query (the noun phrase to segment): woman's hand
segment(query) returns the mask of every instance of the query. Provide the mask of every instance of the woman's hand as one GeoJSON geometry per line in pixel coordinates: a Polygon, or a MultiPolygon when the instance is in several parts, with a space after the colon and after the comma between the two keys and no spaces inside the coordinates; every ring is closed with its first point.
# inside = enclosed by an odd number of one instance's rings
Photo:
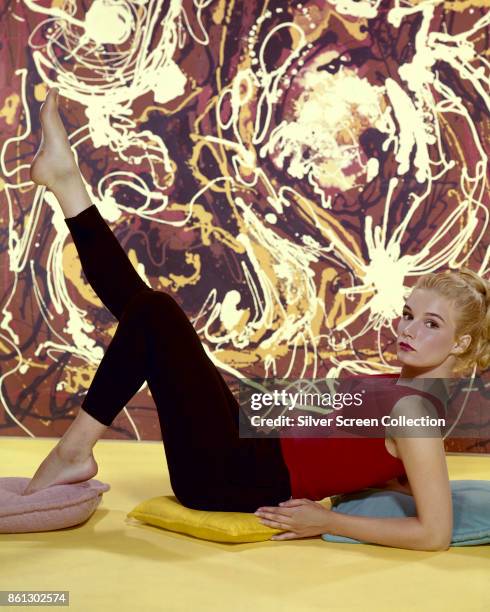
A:
{"type": "Polygon", "coordinates": [[[302,538],[320,535],[328,531],[327,523],[331,511],[319,503],[308,499],[291,499],[282,503],[275,507],[264,507],[258,508],[255,514],[260,517],[262,523],[276,529],[286,529],[285,533],[273,535],[271,539],[276,540],[302,538]]]}

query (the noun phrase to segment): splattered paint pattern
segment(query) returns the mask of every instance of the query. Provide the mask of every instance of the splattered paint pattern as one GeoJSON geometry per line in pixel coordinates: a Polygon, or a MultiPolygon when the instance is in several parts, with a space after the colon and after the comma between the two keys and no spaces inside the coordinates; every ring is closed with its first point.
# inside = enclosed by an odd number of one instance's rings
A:
{"type": "MultiPolygon", "coordinates": [[[[488,160],[490,89],[489,38],[490,14],[484,0],[279,2],[200,0],[92,2],[22,0],[2,4],[2,179],[1,273],[3,282],[0,340],[2,347],[1,392],[3,433],[22,435],[59,435],[73,417],[116,326],[85,280],[58,204],[50,192],[29,182],[28,167],[40,138],[39,107],[49,86],[59,87],[61,112],[90,194],[143,278],[155,289],[171,292],[187,312],[214,362],[223,370],[231,386],[240,375],[311,377],[396,371],[395,328],[405,296],[421,274],[464,264],[489,277],[488,160]]],[[[113,425],[114,437],[158,438],[159,430],[146,385],[113,425]]]]}

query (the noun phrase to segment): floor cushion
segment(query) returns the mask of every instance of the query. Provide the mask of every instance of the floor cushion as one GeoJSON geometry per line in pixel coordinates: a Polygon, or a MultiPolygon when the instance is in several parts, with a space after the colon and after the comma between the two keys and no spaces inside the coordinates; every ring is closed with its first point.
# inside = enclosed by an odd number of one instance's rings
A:
{"type": "MultiPolygon", "coordinates": [[[[451,546],[465,546],[478,545],[490,543],[490,480],[450,480],[453,508],[453,530],[451,546]]],[[[362,492],[336,496],[332,499],[332,511],[352,515],[371,517],[413,517],[417,515],[415,501],[412,496],[396,491],[385,491],[378,489],[371,489],[362,492]]],[[[323,534],[322,539],[329,542],[346,543],[364,543],[358,540],[346,537],[329,534],[323,534]]]]}
{"type": "Polygon", "coordinates": [[[0,533],[19,533],[49,531],[74,526],[84,522],[92,515],[102,500],[102,494],[110,489],[109,485],[94,479],[79,483],[56,485],[51,486],[26,496],[22,495],[31,479],[20,477],[2,477],[0,481],[0,533]]]}
{"type": "Polygon", "coordinates": [[[221,542],[255,542],[268,540],[275,534],[285,530],[273,529],[261,523],[259,517],[252,513],[207,511],[191,509],[184,506],[173,496],[159,496],[144,501],[137,505],[127,516],[151,525],[203,539],[221,542]]]}

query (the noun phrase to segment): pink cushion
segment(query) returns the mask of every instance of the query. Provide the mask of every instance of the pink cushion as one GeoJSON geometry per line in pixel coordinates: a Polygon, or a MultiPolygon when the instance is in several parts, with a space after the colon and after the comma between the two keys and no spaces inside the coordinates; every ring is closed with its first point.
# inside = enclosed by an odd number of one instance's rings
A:
{"type": "Polygon", "coordinates": [[[94,479],[83,482],[71,484],[54,485],[29,495],[24,496],[21,494],[26,488],[31,479],[19,477],[5,477],[0,479],[0,533],[18,533],[48,531],[77,525],[87,520],[94,512],[101,501],[103,493],[110,489],[109,485],[94,479]]]}

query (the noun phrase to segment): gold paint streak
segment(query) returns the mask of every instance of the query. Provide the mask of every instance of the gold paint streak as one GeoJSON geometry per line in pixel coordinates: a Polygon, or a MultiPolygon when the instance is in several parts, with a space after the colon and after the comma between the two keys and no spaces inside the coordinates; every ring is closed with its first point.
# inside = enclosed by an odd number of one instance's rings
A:
{"type": "MultiPolygon", "coordinates": [[[[233,349],[225,349],[214,351],[213,354],[222,362],[238,368],[256,364],[257,363],[262,363],[266,357],[270,357],[272,348],[263,349],[260,345],[248,351],[241,351],[233,349]]],[[[273,354],[276,358],[287,357],[290,353],[290,349],[286,341],[281,346],[277,345],[273,347],[273,354]]]]}
{"type": "Polygon", "coordinates": [[[222,362],[238,368],[247,366],[252,365],[258,361],[259,357],[252,352],[248,353],[244,351],[234,350],[227,349],[229,350],[218,350],[213,352],[213,354],[218,360],[222,362]]]}
{"type": "MultiPolygon", "coordinates": [[[[362,257],[360,247],[355,241],[355,239],[343,228],[342,223],[326,210],[317,206],[314,202],[303,197],[296,197],[297,194],[292,193],[292,198],[298,208],[298,212],[302,213],[303,218],[311,223],[311,209],[313,209],[315,214],[319,217],[323,224],[328,226],[332,231],[336,231],[337,236],[342,236],[342,240],[338,240],[344,244],[349,244],[352,251],[360,260],[362,257]],[[306,206],[307,202],[310,206],[306,206]]],[[[322,227],[317,228],[323,233],[322,227]]],[[[329,235],[323,234],[328,239],[329,239],[329,235]]],[[[352,266],[356,267],[356,264],[352,262],[352,266]]]]}
{"type": "Polygon", "coordinates": [[[17,110],[20,104],[20,97],[16,94],[11,94],[5,98],[4,106],[0,110],[0,118],[4,118],[7,125],[13,125],[17,114],[17,110]]]}
{"type": "MultiPolygon", "coordinates": [[[[199,134],[191,134],[191,139],[195,141],[196,145],[193,150],[191,157],[188,162],[193,171],[194,178],[199,181],[201,185],[206,186],[209,182],[209,178],[203,175],[199,169],[198,163],[202,148],[207,147],[214,158],[217,164],[221,169],[224,176],[228,176],[228,173],[225,173],[226,167],[226,159],[222,160],[218,159],[216,148],[206,141],[204,136],[201,137],[199,134]]],[[[211,190],[218,193],[225,193],[225,187],[220,187],[215,183],[211,186],[211,190]]]]}
{"type": "Polygon", "coordinates": [[[48,86],[44,83],[39,83],[34,86],[34,98],[39,102],[44,102],[48,92],[48,86]]]}
{"type": "Polygon", "coordinates": [[[45,364],[34,361],[33,360],[32,358],[26,358],[22,360],[24,361],[23,362],[29,366],[29,369],[33,369],[35,368],[43,370],[47,370],[49,366],[49,364],[45,364]]]}
{"type": "MultiPolygon", "coordinates": [[[[361,32],[361,27],[365,27],[368,21],[364,18],[360,18],[354,21],[339,14],[332,8],[326,7],[325,2],[323,11],[316,6],[312,5],[308,7],[313,23],[317,27],[310,29],[310,21],[299,12],[293,17],[293,23],[303,29],[305,39],[307,43],[314,42],[329,28],[330,19],[333,18],[340,22],[349,35],[356,40],[362,41],[366,39],[368,34],[367,29],[361,32]]],[[[290,31],[293,43],[298,44],[299,34],[294,28],[290,31]]]]}
{"type": "MultiPolygon", "coordinates": [[[[346,262],[351,267],[354,274],[357,278],[362,278],[364,272],[354,257],[362,260],[360,249],[353,239],[342,226],[342,224],[329,213],[323,209],[315,208],[315,212],[322,220],[336,235],[337,241],[345,245],[350,244],[353,257],[349,256],[347,249],[343,252],[343,257],[346,262]]],[[[327,310],[327,324],[330,328],[334,328],[345,320],[352,313],[347,313],[346,302],[346,296],[342,294],[337,294],[332,305],[327,310]]],[[[374,293],[374,288],[373,291],[360,294],[359,298],[355,305],[355,311],[362,311],[366,303],[368,303],[374,293]]],[[[306,221],[311,221],[311,215],[303,204],[303,198],[295,198],[300,213],[306,221]]],[[[326,295],[326,290],[325,285],[327,280],[332,281],[334,277],[333,269],[329,274],[328,269],[324,272],[327,276],[321,279],[321,290],[320,295],[326,295]]],[[[329,243],[332,237],[324,234],[329,243]]],[[[322,228],[318,229],[323,233],[322,228]]]]}
{"type": "Polygon", "coordinates": [[[196,135],[200,135],[199,128],[201,120],[209,116],[210,111],[216,106],[217,96],[215,96],[209,99],[201,114],[196,117],[193,124],[193,128],[196,135]]]}
{"type": "Polygon", "coordinates": [[[235,329],[237,333],[239,333],[245,330],[250,318],[251,313],[249,308],[243,310],[241,317],[239,321],[235,323],[234,328],[235,329]]]}
{"type": "MultiPolygon", "coordinates": [[[[462,12],[470,8],[488,8],[489,4],[489,0],[446,0],[443,5],[443,8],[454,12],[462,12]]],[[[411,0],[411,4],[415,6],[428,3],[428,0],[411,0]]]]}
{"type": "Polygon", "coordinates": [[[64,377],[63,381],[65,385],[65,391],[68,393],[76,393],[81,388],[88,389],[95,375],[98,365],[99,364],[85,364],[74,366],[67,364],[64,368],[64,377]]]}
{"type": "MultiPolygon", "coordinates": [[[[310,30],[310,21],[300,12],[294,14],[293,23],[297,25],[303,30],[305,38],[308,43],[317,40],[328,27],[333,11],[327,7],[325,11],[319,11],[317,6],[312,5],[309,8],[315,28],[310,30]]],[[[299,43],[299,34],[296,29],[292,29],[291,35],[294,42],[299,43]]]]}
{"type": "Polygon", "coordinates": [[[222,1],[218,3],[218,5],[214,7],[214,10],[212,10],[212,18],[215,24],[219,25],[223,22],[224,18],[225,4],[226,6],[225,0],[220,0],[222,1]]]}
{"type": "Polygon", "coordinates": [[[137,271],[140,263],[138,260],[137,256],[137,252],[133,248],[128,250],[127,255],[133,266],[137,271]]]}
{"type": "MultiPolygon", "coordinates": [[[[258,243],[253,243],[253,239],[250,238],[253,250],[261,266],[261,273],[270,279],[276,276],[271,263],[273,257],[269,252],[266,247],[258,243]]],[[[263,329],[256,329],[249,337],[251,343],[254,344],[259,343],[262,339],[264,331],[263,329]]],[[[278,316],[278,312],[275,308],[274,316],[274,320],[270,322],[269,330],[277,330],[284,323],[278,316]]]]}
{"type": "Polygon", "coordinates": [[[278,345],[278,344],[273,347],[269,347],[264,349],[261,345],[256,348],[256,354],[259,359],[260,363],[263,363],[265,359],[271,355],[271,353],[277,358],[286,357],[290,357],[290,347],[287,341],[283,341],[283,345],[278,345]]]}
{"type": "Polygon", "coordinates": [[[444,113],[437,113],[440,123],[444,125],[445,129],[445,135],[451,142],[453,146],[458,152],[461,163],[464,164],[464,155],[462,147],[460,146],[460,142],[456,136],[450,124],[447,120],[444,113]]]}
{"type": "MultiPolygon", "coordinates": [[[[193,170],[193,176],[203,185],[209,184],[209,179],[202,174],[198,167],[198,161],[202,148],[206,146],[215,159],[223,176],[229,176],[226,157],[222,162],[216,156],[217,150],[213,147],[197,134],[190,135],[196,142],[192,155],[189,161],[189,165],[193,170]]],[[[236,252],[241,253],[245,252],[244,246],[240,243],[228,232],[216,226],[212,226],[214,237],[218,238],[236,252]]],[[[221,187],[214,183],[210,188],[213,192],[226,194],[228,203],[233,212],[232,216],[240,223],[241,219],[236,208],[234,200],[231,191],[230,181],[225,181],[223,186],[221,187]]],[[[207,213],[210,220],[212,219],[210,213],[207,213]]],[[[201,206],[203,213],[205,212],[204,208],[201,206]]],[[[220,145],[219,149],[223,150],[220,145]]]]}
{"type": "Polygon", "coordinates": [[[90,285],[84,282],[83,278],[81,264],[75,246],[71,241],[64,246],[62,257],[62,263],[63,271],[66,277],[77,289],[82,298],[88,302],[99,307],[104,306],[90,285]]]}
{"type": "Polygon", "coordinates": [[[327,309],[326,299],[327,285],[332,281],[335,276],[335,269],[327,267],[321,271],[319,284],[317,292],[317,296],[323,305],[323,308],[319,308],[317,313],[311,322],[311,324],[314,335],[319,334],[322,329],[327,310],[331,311],[330,307],[327,309]]]}
{"type": "Polygon", "coordinates": [[[368,22],[366,18],[362,18],[355,22],[349,21],[349,19],[342,16],[343,15],[335,14],[336,19],[342,23],[344,27],[351,36],[357,40],[361,41],[366,39],[368,35],[367,26],[368,22]],[[365,31],[361,31],[361,27],[365,27],[365,31]]]}
{"type": "Polygon", "coordinates": [[[489,0],[449,0],[444,3],[444,9],[453,11],[454,12],[462,12],[470,8],[489,8],[489,0]]]}
{"type": "Polygon", "coordinates": [[[8,346],[4,343],[2,339],[0,337],[0,352],[6,353],[10,350],[8,346]]]}
{"type": "MultiPolygon", "coordinates": [[[[457,202],[457,206],[461,206],[463,200],[462,195],[455,189],[451,189],[446,193],[450,197],[454,197],[457,202]]],[[[462,214],[458,219],[459,229],[460,232],[463,232],[466,225],[468,221],[464,219],[462,214]]],[[[471,245],[467,242],[465,242],[462,248],[462,253],[467,253],[471,245]]],[[[470,210],[468,207],[465,212],[469,218],[470,215],[470,210]]]]}
{"type": "MultiPolygon", "coordinates": [[[[244,144],[248,145],[248,149],[255,157],[255,151],[252,140],[254,129],[254,122],[252,110],[250,105],[241,105],[238,121],[239,132],[244,144]]],[[[252,90],[251,100],[253,101],[257,100],[257,88],[255,85],[252,90]]],[[[248,59],[246,63],[250,66],[250,60],[248,59]]]]}
{"type": "Polygon", "coordinates": [[[193,266],[194,268],[194,273],[188,277],[181,275],[171,274],[167,277],[159,276],[158,279],[163,288],[170,288],[174,291],[177,291],[182,288],[189,285],[196,285],[200,278],[201,268],[201,260],[199,254],[194,254],[190,252],[185,252],[185,262],[193,266]]]}
{"type": "MultiPolygon", "coordinates": [[[[201,238],[203,245],[208,246],[211,244],[210,237],[212,237],[237,253],[245,253],[245,247],[229,232],[219,226],[213,225],[213,215],[200,204],[193,204],[193,215],[201,222],[192,224],[189,221],[186,227],[186,231],[191,231],[198,228],[201,232],[201,238]]],[[[188,205],[174,204],[166,210],[182,210],[185,214],[188,209],[188,205]]]]}
{"type": "MultiPolygon", "coordinates": [[[[342,322],[345,319],[347,315],[345,304],[345,296],[339,293],[337,293],[334,299],[334,303],[331,305],[327,305],[326,312],[327,316],[326,321],[328,328],[334,328],[338,316],[342,322]]],[[[333,268],[326,268],[322,273],[320,283],[320,295],[326,295],[326,291],[327,283],[331,283],[337,274],[333,268]]]]}
{"type": "Polygon", "coordinates": [[[149,105],[144,108],[141,114],[137,117],[134,118],[135,122],[143,122],[148,120],[149,112],[153,110],[157,111],[160,115],[167,116],[171,116],[180,111],[185,107],[196,97],[201,94],[203,88],[197,88],[193,87],[189,95],[182,99],[179,105],[170,109],[168,109],[162,106],[149,105]]]}

